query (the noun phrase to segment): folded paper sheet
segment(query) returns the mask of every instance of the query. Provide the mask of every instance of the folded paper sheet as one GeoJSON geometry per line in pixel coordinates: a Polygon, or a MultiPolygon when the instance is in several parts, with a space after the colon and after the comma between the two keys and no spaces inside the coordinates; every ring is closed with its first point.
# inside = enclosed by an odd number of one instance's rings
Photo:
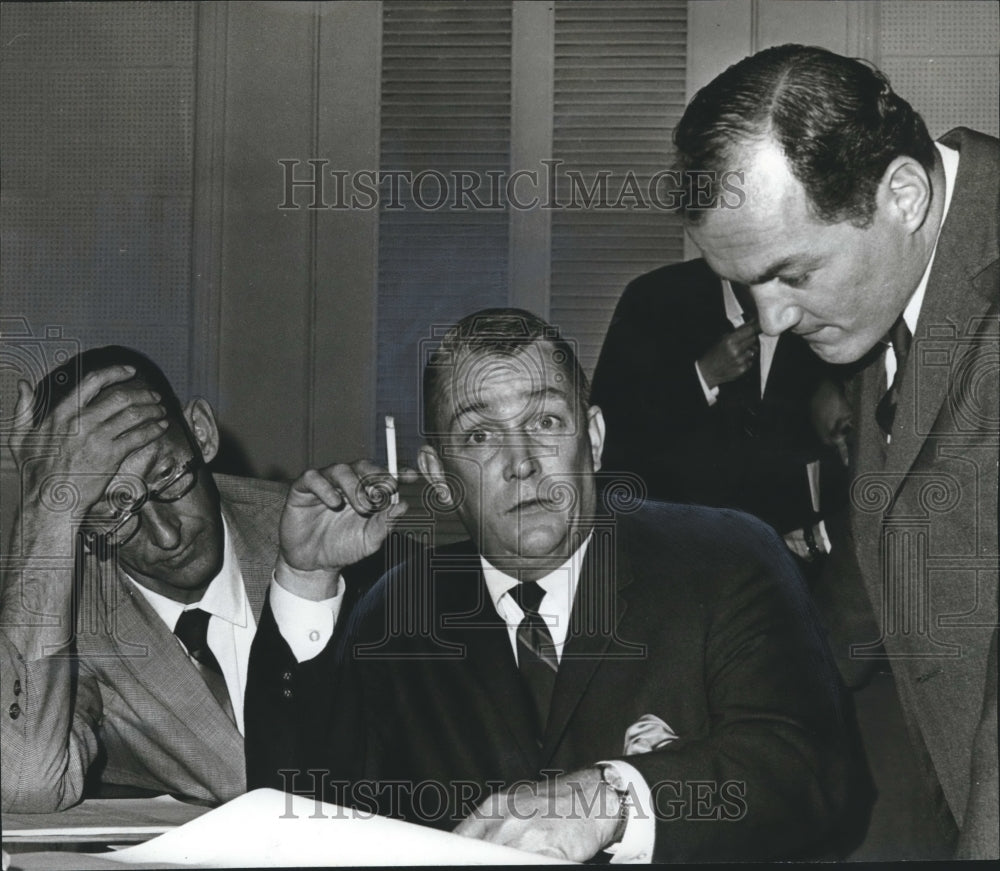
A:
{"type": "Polygon", "coordinates": [[[240,867],[406,865],[537,864],[547,862],[544,857],[384,817],[358,812],[269,789],[260,789],[245,795],[147,843],[118,851],[113,860],[126,864],[156,864],[204,867],[240,867]]]}

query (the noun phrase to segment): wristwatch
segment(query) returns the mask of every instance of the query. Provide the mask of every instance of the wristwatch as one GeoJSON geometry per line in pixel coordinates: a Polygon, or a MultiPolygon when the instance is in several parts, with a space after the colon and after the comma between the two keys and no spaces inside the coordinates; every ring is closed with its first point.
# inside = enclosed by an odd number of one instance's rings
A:
{"type": "Polygon", "coordinates": [[[620,771],[615,765],[608,763],[600,763],[599,767],[602,781],[615,793],[619,800],[617,824],[613,835],[607,846],[619,844],[624,836],[630,816],[631,798],[628,781],[623,777],[620,771]]]}

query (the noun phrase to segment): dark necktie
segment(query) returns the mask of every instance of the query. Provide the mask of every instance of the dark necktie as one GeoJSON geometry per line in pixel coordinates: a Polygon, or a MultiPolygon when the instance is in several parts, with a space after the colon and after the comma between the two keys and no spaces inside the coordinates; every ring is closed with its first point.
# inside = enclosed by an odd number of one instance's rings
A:
{"type": "Polygon", "coordinates": [[[891,434],[895,417],[899,394],[902,388],[904,369],[913,337],[901,315],[890,329],[887,339],[892,345],[892,349],[896,359],[896,370],[892,383],[879,402],[875,414],[876,420],[886,437],[891,434]]]}
{"type": "Polygon", "coordinates": [[[525,614],[516,632],[519,670],[533,702],[536,718],[537,733],[540,738],[544,733],[558,666],[553,640],[548,626],[537,611],[545,592],[536,582],[522,582],[511,589],[511,595],[525,614]]]}
{"type": "Polygon", "coordinates": [[[196,608],[183,611],[180,616],[173,632],[181,641],[209,689],[230,718],[234,719],[233,708],[219,662],[208,645],[207,630],[211,614],[201,609],[196,608]]]}

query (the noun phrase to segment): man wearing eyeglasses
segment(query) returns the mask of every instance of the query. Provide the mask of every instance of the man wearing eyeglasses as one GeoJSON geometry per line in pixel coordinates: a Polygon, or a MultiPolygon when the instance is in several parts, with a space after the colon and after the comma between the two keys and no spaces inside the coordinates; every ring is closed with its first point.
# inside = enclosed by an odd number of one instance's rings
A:
{"type": "MultiPolygon", "coordinates": [[[[21,382],[10,444],[20,473],[21,493],[0,597],[0,720],[2,724],[2,794],[4,810],[46,812],[70,806],[84,795],[167,793],[206,804],[225,801],[244,791],[243,700],[249,652],[276,556],[279,519],[287,488],[281,484],[211,474],[204,465],[218,453],[219,433],[211,406],[202,398],[182,406],[162,371],[143,355],[124,347],[90,349],[54,369],[33,388],[21,382]]],[[[302,622],[304,635],[315,628],[302,622]]]]}

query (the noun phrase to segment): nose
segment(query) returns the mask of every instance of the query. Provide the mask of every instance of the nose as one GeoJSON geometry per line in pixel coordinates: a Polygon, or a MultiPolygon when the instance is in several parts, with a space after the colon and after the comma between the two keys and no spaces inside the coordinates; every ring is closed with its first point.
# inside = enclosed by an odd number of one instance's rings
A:
{"type": "Polygon", "coordinates": [[[173,550],[181,544],[181,521],[174,513],[170,505],[150,501],[143,508],[142,524],[148,538],[155,546],[162,550],[173,550]]]}
{"type": "Polygon", "coordinates": [[[525,433],[512,433],[505,438],[504,447],[503,472],[505,480],[511,481],[518,480],[527,480],[539,472],[540,468],[537,456],[536,446],[532,443],[529,436],[525,433]]]}
{"type": "Polygon", "coordinates": [[[770,336],[777,336],[795,326],[802,317],[802,310],[787,297],[787,293],[776,280],[766,284],[750,286],[751,291],[757,307],[759,324],[763,333],[770,336]]]}

